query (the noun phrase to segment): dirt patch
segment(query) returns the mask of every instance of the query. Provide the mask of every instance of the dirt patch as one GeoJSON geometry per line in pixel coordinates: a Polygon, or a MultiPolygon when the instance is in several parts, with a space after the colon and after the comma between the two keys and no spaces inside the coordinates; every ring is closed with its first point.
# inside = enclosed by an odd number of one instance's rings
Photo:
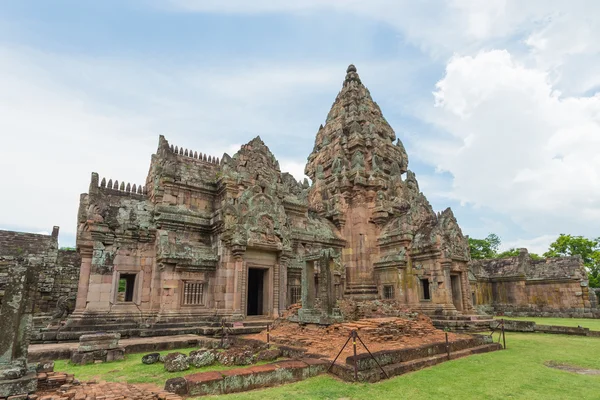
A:
{"type": "Polygon", "coordinates": [[[584,375],[600,375],[600,370],[596,369],[590,369],[582,367],[567,364],[563,364],[552,361],[548,361],[543,364],[548,367],[565,371],[579,374],[584,375]]]}
{"type": "MultiPolygon", "coordinates": [[[[414,319],[407,319],[394,317],[361,319],[356,321],[334,324],[327,327],[312,325],[302,326],[296,323],[286,321],[282,321],[271,330],[271,341],[276,344],[305,348],[310,353],[323,355],[330,359],[334,358],[346,342],[352,330],[357,330],[359,336],[368,347],[371,352],[414,347],[445,341],[445,333],[435,328],[428,317],[421,315],[414,319]]],[[[351,341],[346,347],[341,356],[343,360],[354,353],[351,341]]],[[[454,341],[471,337],[463,334],[448,333],[449,341],[454,341]]],[[[266,331],[246,337],[266,341],[266,331]]],[[[357,347],[357,354],[367,353],[358,340],[357,347]]]]}

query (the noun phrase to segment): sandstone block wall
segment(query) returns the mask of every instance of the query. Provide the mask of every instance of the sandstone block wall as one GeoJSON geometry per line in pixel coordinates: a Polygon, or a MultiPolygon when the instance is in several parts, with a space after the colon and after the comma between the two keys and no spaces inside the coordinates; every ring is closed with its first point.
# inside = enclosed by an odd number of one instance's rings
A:
{"type": "Polygon", "coordinates": [[[58,250],[58,227],[55,227],[51,235],[35,234],[0,230],[0,302],[3,297],[6,284],[8,280],[8,269],[15,261],[17,257],[24,257],[33,265],[40,266],[40,273],[34,306],[34,315],[43,315],[53,313],[60,298],[64,297],[74,300],[76,296],[79,276],[80,257],[75,250],[58,250]]]}
{"type": "Polygon", "coordinates": [[[470,263],[471,273],[471,282],[473,301],[480,310],[490,312],[526,316],[594,317],[600,315],[595,294],[589,287],[587,274],[580,257],[563,257],[532,260],[526,249],[521,249],[519,256],[500,259],[474,260],[470,263]]]}

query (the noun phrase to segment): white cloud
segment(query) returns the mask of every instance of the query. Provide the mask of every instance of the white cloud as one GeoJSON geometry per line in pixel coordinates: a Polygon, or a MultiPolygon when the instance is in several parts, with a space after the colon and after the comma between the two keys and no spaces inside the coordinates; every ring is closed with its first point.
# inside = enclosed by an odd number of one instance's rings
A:
{"type": "Polygon", "coordinates": [[[280,168],[282,172],[287,172],[293,175],[295,179],[302,182],[305,178],[309,178],[304,174],[305,162],[300,162],[287,159],[281,159],[280,162],[280,168]]]}
{"type": "MultiPolygon", "coordinates": [[[[313,12],[349,13],[383,22],[402,32],[405,39],[434,55],[444,56],[456,52],[474,51],[497,44],[498,40],[510,39],[529,33],[528,44],[537,46],[540,50],[545,46],[551,49],[557,46],[572,47],[572,43],[561,34],[566,29],[578,29],[582,37],[586,36],[585,30],[590,27],[596,31],[600,17],[600,4],[593,0],[570,2],[562,0],[530,0],[525,2],[518,0],[427,0],[423,1],[401,0],[302,0],[290,1],[268,0],[170,0],[169,4],[174,9],[193,12],[237,14],[252,14],[277,13],[303,15],[313,12]]],[[[579,48],[585,48],[586,44],[579,43],[579,48]]],[[[593,36],[587,36],[584,40],[588,42],[593,36]]],[[[162,8],[165,3],[159,3],[162,8]]]]}
{"type": "MultiPolygon", "coordinates": [[[[428,196],[452,197],[464,204],[486,206],[511,218],[534,238],[553,232],[597,235],[592,228],[600,220],[598,134],[599,97],[589,96],[600,87],[600,3],[590,0],[571,2],[556,0],[450,0],[446,1],[372,0],[254,0],[171,0],[170,10],[216,13],[282,13],[305,16],[315,13],[349,14],[385,23],[400,32],[399,40],[414,44],[436,60],[445,62],[452,56],[436,90],[437,107],[420,105],[419,94],[398,90],[398,83],[411,86],[409,70],[421,67],[403,59],[369,65],[358,62],[359,71],[376,99],[388,98],[388,108],[395,94],[398,105],[440,128],[441,137],[416,136],[411,155],[453,174],[453,187],[449,189],[438,176],[424,177],[421,185],[428,196]]],[[[152,60],[119,60],[52,54],[25,49],[0,47],[0,128],[3,143],[0,160],[5,188],[10,195],[0,196],[0,222],[11,226],[18,224],[38,230],[61,224],[61,232],[74,232],[78,193],[86,191],[91,170],[121,180],[143,182],[159,134],[164,134],[171,143],[219,156],[224,152],[235,153],[230,143],[242,143],[259,134],[280,160],[281,167],[302,178],[305,154],[278,154],[276,147],[288,146],[291,140],[311,142],[340,84],[345,64],[323,65],[310,60],[281,66],[268,59],[222,68],[199,67],[152,60]],[[328,98],[317,122],[307,117],[314,98],[322,93],[328,98]]]]}
{"type": "Polygon", "coordinates": [[[558,230],[593,236],[600,221],[600,155],[600,95],[591,97],[562,97],[554,90],[546,72],[526,67],[514,60],[507,51],[484,51],[475,56],[456,56],[448,63],[445,77],[438,82],[435,95],[436,112],[430,116],[434,122],[451,135],[454,141],[451,148],[427,147],[419,149],[431,160],[438,160],[438,167],[454,175],[452,196],[463,202],[489,207],[509,216],[531,234],[537,235],[558,230]]]}
{"type": "Polygon", "coordinates": [[[543,235],[538,237],[522,239],[518,239],[503,243],[501,245],[500,251],[504,251],[513,248],[525,248],[531,253],[535,253],[541,257],[548,249],[550,244],[556,240],[559,235],[558,234],[554,235],[543,235]]]}

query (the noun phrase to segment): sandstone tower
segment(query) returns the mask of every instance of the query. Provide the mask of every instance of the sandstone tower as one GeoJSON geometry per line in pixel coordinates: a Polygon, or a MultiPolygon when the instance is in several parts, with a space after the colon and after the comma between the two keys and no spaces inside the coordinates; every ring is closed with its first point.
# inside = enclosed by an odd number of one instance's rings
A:
{"type": "Polygon", "coordinates": [[[467,279],[468,245],[450,209],[436,215],[424,195],[420,192],[415,176],[408,168],[408,157],[406,151],[361,80],[354,65],[350,65],[340,91],[327,117],[325,125],[319,128],[313,151],[309,157],[305,172],[313,182],[308,198],[310,207],[337,225],[345,242],[341,260],[345,274],[345,295],[358,299],[393,298],[422,310],[467,311],[472,309],[469,285],[467,279]]]}

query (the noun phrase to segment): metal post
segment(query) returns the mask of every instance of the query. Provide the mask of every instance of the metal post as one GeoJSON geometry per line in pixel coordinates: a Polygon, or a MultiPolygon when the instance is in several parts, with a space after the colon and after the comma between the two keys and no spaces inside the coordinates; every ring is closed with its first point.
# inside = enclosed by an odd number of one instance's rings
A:
{"type": "Polygon", "coordinates": [[[445,332],[446,351],[447,352],[448,360],[450,360],[450,350],[448,334],[449,333],[445,332]]]}
{"type": "Polygon", "coordinates": [[[221,334],[221,348],[224,348],[224,344],[225,330],[225,322],[223,318],[222,320],[221,329],[222,327],[221,334]]]}
{"type": "Polygon", "coordinates": [[[328,372],[329,372],[331,368],[335,363],[338,358],[344,349],[347,345],[351,338],[351,335],[349,335],[349,336],[343,347],[342,347],[337,355],[330,365],[327,371],[328,372]]]}
{"type": "Polygon", "coordinates": [[[270,346],[270,325],[267,325],[267,343],[269,349],[270,346]]]}
{"type": "Polygon", "coordinates": [[[351,334],[353,340],[353,344],[354,364],[354,373],[355,381],[358,381],[358,376],[357,359],[356,340],[357,334],[355,330],[353,330],[352,329],[351,334]]]}
{"type": "Polygon", "coordinates": [[[503,348],[506,349],[505,332],[504,319],[501,320],[502,324],[502,330],[503,344],[503,348]]]}
{"type": "Polygon", "coordinates": [[[357,337],[363,346],[367,351],[371,357],[376,363],[387,378],[389,379],[389,375],[387,373],[381,366],[377,360],[372,354],[368,348],[364,343],[361,338],[357,335],[357,337]]]}

